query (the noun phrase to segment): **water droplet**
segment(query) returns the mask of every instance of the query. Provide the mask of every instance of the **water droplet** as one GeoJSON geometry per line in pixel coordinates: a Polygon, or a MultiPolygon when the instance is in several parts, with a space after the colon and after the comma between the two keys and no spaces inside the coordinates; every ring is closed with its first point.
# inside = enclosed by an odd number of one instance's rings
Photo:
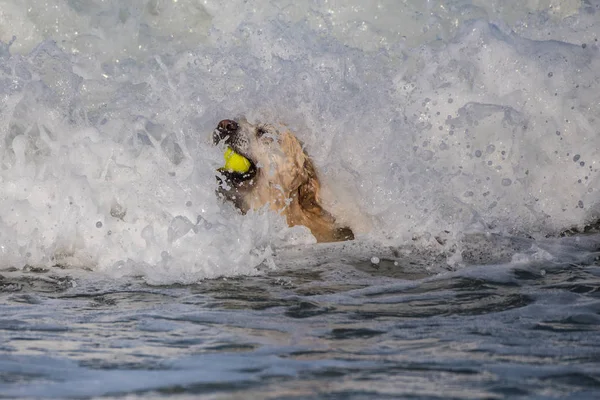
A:
{"type": "Polygon", "coordinates": [[[421,157],[424,161],[429,161],[433,158],[434,154],[433,152],[429,150],[426,150],[422,152],[421,157]]]}
{"type": "Polygon", "coordinates": [[[96,223],[96,227],[98,228],[101,228],[103,225],[101,221],[99,221],[96,223]]]}

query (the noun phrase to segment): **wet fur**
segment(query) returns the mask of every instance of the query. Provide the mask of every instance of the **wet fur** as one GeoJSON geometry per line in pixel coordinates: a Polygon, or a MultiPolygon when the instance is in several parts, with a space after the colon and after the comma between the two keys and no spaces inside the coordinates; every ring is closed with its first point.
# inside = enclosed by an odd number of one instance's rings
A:
{"type": "MultiPolygon", "coordinates": [[[[319,195],[320,184],[314,164],[304,150],[299,140],[289,131],[280,132],[271,126],[250,124],[244,120],[235,121],[236,129],[216,129],[215,134],[215,142],[224,142],[252,162],[251,178],[243,177],[239,174],[223,171],[224,182],[220,185],[219,193],[226,199],[233,202],[243,213],[261,208],[268,204],[271,209],[284,215],[289,226],[303,225],[310,229],[318,242],[331,242],[355,239],[351,229],[337,225],[334,217],[322,207],[319,195]]],[[[224,122],[230,120],[223,120],[218,127],[225,126],[224,122]]]]}

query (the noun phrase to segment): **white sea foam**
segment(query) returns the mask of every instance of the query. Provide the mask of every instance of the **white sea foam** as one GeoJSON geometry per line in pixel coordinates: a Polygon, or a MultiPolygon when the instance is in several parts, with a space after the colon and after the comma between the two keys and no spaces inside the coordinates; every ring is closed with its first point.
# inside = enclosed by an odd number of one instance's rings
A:
{"type": "Polygon", "coordinates": [[[31,265],[66,264],[106,271],[114,275],[141,275],[151,283],[192,282],[205,277],[256,273],[259,264],[273,265],[273,252],[282,245],[313,243],[313,237],[303,228],[288,229],[279,216],[260,212],[242,216],[216,200],[214,172],[223,159],[208,137],[219,120],[244,114],[252,121],[287,123],[306,144],[326,183],[329,206],[367,242],[399,245],[418,237],[426,244],[444,230],[449,247],[463,232],[513,232],[542,237],[599,217],[600,90],[600,1],[442,1],[318,2],[314,3],[251,1],[130,1],[46,1],[44,7],[33,1],[3,0],[0,9],[0,155],[0,268],[31,265]]]}

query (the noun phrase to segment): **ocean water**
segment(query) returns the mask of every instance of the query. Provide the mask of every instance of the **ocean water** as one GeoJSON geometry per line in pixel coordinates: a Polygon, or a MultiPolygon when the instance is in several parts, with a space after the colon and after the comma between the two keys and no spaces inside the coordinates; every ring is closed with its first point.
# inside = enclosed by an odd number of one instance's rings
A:
{"type": "Polygon", "coordinates": [[[480,398],[600,398],[600,174],[600,0],[384,0],[380,1],[106,0],[0,0],[0,398],[480,398]],[[222,155],[209,136],[220,119],[237,117],[289,126],[305,144],[321,174],[327,208],[357,234],[354,242],[318,245],[306,228],[288,228],[281,216],[261,210],[244,215],[215,198],[215,170],[222,165],[222,155]]]}

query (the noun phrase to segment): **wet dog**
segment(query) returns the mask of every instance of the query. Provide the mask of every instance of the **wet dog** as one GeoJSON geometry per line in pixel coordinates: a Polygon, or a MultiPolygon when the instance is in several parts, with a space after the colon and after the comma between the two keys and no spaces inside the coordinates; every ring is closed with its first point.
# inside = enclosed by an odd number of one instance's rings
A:
{"type": "Polygon", "coordinates": [[[321,206],[319,195],[321,185],[314,164],[304,150],[300,141],[289,131],[281,132],[269,125],[254,125],[242,119],[236,121],[232,120],[221,120],[213,134],[214,144],[223,144],[230,147],[234,152],[246,158],[250,163],[249,169],[244,172],[221,170],[218,193],[224,199],[231,202],[243,213],[261,208],[268,204],[271,209],[284,215],[289,226],[302,225],[308,228],[319,242],[334,242],[354,239],[354,234],[350,228],[338,226],[333,216],[321,206]]]}

